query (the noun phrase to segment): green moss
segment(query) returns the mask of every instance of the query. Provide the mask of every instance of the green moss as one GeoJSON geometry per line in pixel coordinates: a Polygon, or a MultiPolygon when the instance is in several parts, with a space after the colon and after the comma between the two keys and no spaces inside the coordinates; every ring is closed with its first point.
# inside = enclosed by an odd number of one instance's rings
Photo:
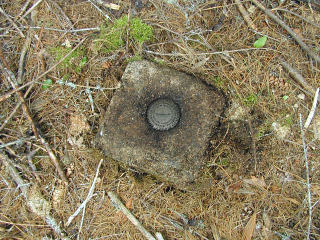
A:
{"type": "Polygon", "coordinates": [[[126,61],[128,62],[141,61],[143,58],[139,55],[135,55],[133,56],[126,61]]]}
{"type": "Polygon", "coordinates": [[[87,61],[87,57],[85,55],[80,61],[79,65],[77,66],[76,66],[75,70],[77,73],[81,73],[83,67],[86,65],[87,61]]]}
{"type": "Polygon", "coordinates": [[[135,41],[141,45],[143,44],[143,42],[151,40],[153,36],[153,28],[150,26],[144,23],[138,18],[133,18],[130,22],[130,37],[134,39],[135,41]]]}
{"type": "MultiPolygon", "coordinates": [[[[65,69],[70,69],[78,73],[80,73],[82,69],[86,63],[86,59],[84,51],[81,49],[76,49],[67,57],[63,60],[59,66],[60,68],[65,69]]],[[[62,47],[64,46],[60,46],[56,47],[53,47],[49,49],[50,52],[58,63],[61,59],[72,51],[72,48],[62,47]]]]}
{"type": "Polygon", "coordinates": [[[221,161],[217,164],[220,166],[224,167],[228,167],[230,164],[229,159],[227,158],[223,158],[219,160],[221,161]]]}
{"type": "Polygon", "coordinates": [[[166,63],[163,59],[155,57],[153,60],[153,62],[154,62],[160,65],[165,66],[166,64],[166,63]]]}
{"type": "Polygon", "coordinates": [[[101,49],[108,53],[117,50],[121,49],[125,44],[127,39],[127,32],[129,29],[129,39],[140,46],[146,41],[151,40],[153,36],[153,28],[150,26],[144,23],[138,18],[130,19],[130,23],[127,15],[124,15],[111,24],[110,23],[104,24],[101,27],[100,35],[98,37],[95,41],[96,42],[95,49],[100,50],[101,49]]]}
{"type": "Polygon", "coordinates": [[[212,79],[212,80],[216,86],[221,87],[223,87],[225,83],[225,81],[218,76],[214,76],[212,79]]]}
{"type": "Polygon", "coordinates": [[[128,16],[124,16],[119,19],[118,19],[112,24],[102,25],[100,34],[98,38],[103,42],[104,51],[109,52],[120,49],[125,43],[123,39],[126,33],[126,31],[128,23],[128,16]]]}
{"type": "Polygon", "coordinates": [[[44,82],[43,80],[42,89],[45,90],[51,87],[53,83],[51,79],[46,79],[44,82]]]}
{"type": "Polygon", "coordinates": [[[249,107],[254,105],[256,104],[258,100],[258,96],[257,95],[252,93],[253,94],[251,94],[247,97],[244,99],[244,104],[245,106],[249,106],[249,107]]]}

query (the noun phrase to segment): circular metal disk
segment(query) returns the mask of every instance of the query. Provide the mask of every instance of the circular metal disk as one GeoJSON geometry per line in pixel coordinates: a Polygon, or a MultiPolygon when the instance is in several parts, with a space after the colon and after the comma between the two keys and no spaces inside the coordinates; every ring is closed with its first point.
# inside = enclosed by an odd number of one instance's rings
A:
{"type": "Polygon", "coordinates": [[[147,112],[147,118],[149,123],[154,129],[162,131],[168,130],[174,127],[178,124],[180,117],[180,109],[179,107],[173,100],[169,99],[157,99],[149,105],[147,112]]]}

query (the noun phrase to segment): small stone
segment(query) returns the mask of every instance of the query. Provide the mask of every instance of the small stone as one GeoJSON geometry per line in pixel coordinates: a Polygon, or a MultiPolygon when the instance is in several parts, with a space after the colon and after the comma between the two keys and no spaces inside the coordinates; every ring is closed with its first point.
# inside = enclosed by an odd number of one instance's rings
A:
{"type": "Polygon", "coordinates": [[[75,114],[70,116],[70,122],[69,131],[72,136],[78,136],[83,132],[89,131],[90,129],[90,127],[85,116],[81,115],[77,115],[75,114]]]}
{"type": "Polygon", "coordinates": [[[235,100],[234,100],[229,108],[227,112],[227,118],[230,120],[241,120],[246,119],[247,115],[247,112],[245,108],[241,106],[241,104],[235,100]]]}
{"type": "Polygon", "coordinates": [[[286,126],[282,126],[281,124],[277,122],[273,122],[272,124],[272,128],[275,133],[276,137],[279,139],[283,140],[288,136],[290,132],[290,128],[286,126]]]}
{"type": "Polygon", "coordinates": [[[208,158],[206,156],[210,141],[217,134],[220,120],[226,106],[226,100],[223,94],[213,87],[209,86],[199,79],[182,72],[147,61],[137,61],[129,63],[122,77],[122,85],[115,93],[107,109],[95,141],[107,156],[121,163],[121,164],[152,175],[161,180],[172,183],[179,188],[186,188],[200,176],[208,158]]]}
{"type": "Polygon", "coordinates": [[[299,94],[298,93],[297,97],[302,100],[305,100],[305,94],[301,94],[303,93],[299,94]]]}

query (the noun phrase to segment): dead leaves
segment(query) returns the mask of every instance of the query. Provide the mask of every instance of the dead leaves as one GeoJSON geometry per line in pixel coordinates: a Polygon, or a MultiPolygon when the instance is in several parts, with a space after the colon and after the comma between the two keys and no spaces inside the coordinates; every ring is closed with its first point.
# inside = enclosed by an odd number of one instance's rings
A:
{"type": "Polygon", "coordinates": [[[259,178],[255,177],[256,176],[251,176],[251,179],[246,179],[245,178],[244,183],[248,183],[247,184],[261,188],[266,188],[267,185],[266,184],[263,177],[259,178]]]}
{"type": "Polygon", "coordinates": [[[52,195],[52,204],[54,209],[59,209],[64,199],[64,197],[66,190],[66,185],[61,182],[59,182],[55,188],[52,195]]]}
{"type": "Polygon", "coordinates": [[[245,228],[244,229],[242,237],[243,240],[251,240],[254,233],[254,231],[256,227],[256,212],[254,212],[250,218],[250,219],[247,224],[245,228]]]}
{"type": "Polygon", "coordinates": [[[89,131],[90,129],[90,127],[85,116],[81,115],[77,115],[75,114],[70,116],[70,124],[69,131],[70,135],[67,140],[68,141],[70,145],[78,147],[80,149],[85,147],[84,143],[83,145],[84,139],[82,135],[81,137],[81,134],[89,131]]]}
{"type": "Polygon", "coordinates": [[[235,193],[250,194],[254,194],[257,192],[257,188],[259,190],[267,190],[267,186],[265,182],[263,177],[259,178],[253,176],[252,175],[250,179],[245,179],[241,181],[239,181],[227,187],[226,191],[230,193],[235,193]]]}
{"type": "Polygon", "coordinates": [[[89,131],[90,129],[90,127],[85,116],[79,115],[71,115],[70,118],[70,128],[69,130],[71,135],[76,136],[80,135],[82,132],[89,131]]]}
{"type": "Polygon", "coordinates": [[[103,62],[101,65],[102,68],[105,69],[109,69],[112,65],[113,64],[109,61],[105,61],[107,62],[103,62]]]}

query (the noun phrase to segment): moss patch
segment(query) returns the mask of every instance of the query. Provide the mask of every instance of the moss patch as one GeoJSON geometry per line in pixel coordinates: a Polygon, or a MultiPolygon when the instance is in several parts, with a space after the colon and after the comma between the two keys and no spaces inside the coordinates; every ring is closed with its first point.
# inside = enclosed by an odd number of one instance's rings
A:
{"type": "Polygon", "coordinates": [[[128,40],[132,41],[140,47],[144,42],[152,39],[153,35],[153,28],[138,18],[129,19],[127,15],[124,15],[113,23],[106,23],[101,26],[101,31],[97,39],[95,39],[96,44],[95,45],[96,51],[101,49],[106,52],[109,53],[109,52],[121,49],[125,45],[127,38],[128,33],[128,40]]]}

